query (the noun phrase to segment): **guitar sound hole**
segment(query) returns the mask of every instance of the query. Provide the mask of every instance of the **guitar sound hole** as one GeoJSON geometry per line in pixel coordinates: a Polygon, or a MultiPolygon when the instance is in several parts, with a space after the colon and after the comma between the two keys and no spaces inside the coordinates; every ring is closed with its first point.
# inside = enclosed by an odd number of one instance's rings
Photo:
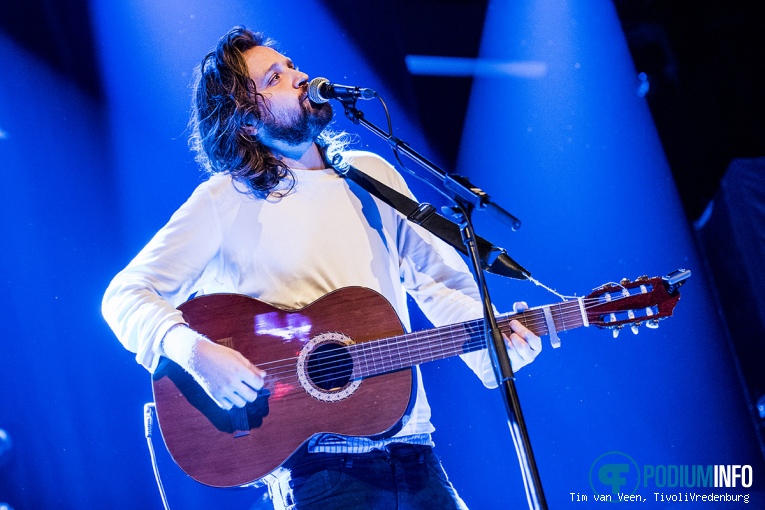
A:
{"type": "Polygon", "coordinates": [[[313,384],[319,388],[327,391],[340,389],[346,386],[350,380],[352,372],[352,359],[348,351],[341,344],[331,343],[325,343],[318,346],[308,357],[306,365],[308,375],[313,384]]]}

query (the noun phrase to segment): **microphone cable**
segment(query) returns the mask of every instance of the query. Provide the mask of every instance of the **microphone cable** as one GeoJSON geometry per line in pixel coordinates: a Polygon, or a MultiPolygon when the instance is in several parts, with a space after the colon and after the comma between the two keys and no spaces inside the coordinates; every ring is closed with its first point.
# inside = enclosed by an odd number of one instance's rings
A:
{"type": "Polygon", "coordinates": [[[151,460],[153,470],[162,502],[165,510],[169,510],[169,506],[163,485],[160,476],[152,440],[153,425],[154,421],[155,406],[154,402],[147,402],[144,406],[144,423],[145,435],[151,460]]]}

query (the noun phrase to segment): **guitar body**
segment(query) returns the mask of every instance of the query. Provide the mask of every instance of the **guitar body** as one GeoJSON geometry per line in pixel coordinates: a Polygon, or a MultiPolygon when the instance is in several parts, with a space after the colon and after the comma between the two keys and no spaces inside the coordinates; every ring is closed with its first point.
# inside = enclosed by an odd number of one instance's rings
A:
{"type": "Polygon", "coordinates": [[[193,299],[178,307],[191,327],[214,341],[239,351],[253,363],[267,371],[265,385],[255,402],[229,411],[221,409],[181,367],[164,358],[153,376],[153,390],[161,433],[174,460],[189,476],[204,484],[219,487],[243,485],[260,479],[280,466],[313,435],[324,432],[352,436],[384,437],[394,434],[411,404],[413,385],[412,369],[408,368],[361,380],[340,380],[341,386],[321,388],[322,383],[297,375],[311,372],[310,359],[301,358],[319,338],[332,345],[351,341],[357,344],[402,334],[402,326],[392,306],[378,293],[365,288],[351,287],[332,292],[300,310],[284,311],[249,297],[235,294],[214,294],[193,299]]]}

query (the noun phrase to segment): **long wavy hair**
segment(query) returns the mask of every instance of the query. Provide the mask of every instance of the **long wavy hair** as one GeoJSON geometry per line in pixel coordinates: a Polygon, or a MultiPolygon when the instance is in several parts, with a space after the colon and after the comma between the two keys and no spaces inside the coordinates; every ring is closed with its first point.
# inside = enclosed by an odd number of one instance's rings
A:
{"type": "MultiPolygon", "coordinates": [[[[258,32],[254,32],[242,26],[236,26],[220,39],[215,49],[207,54],[195,71],[190,124],[191,132],[189,144],[196,154],[195,159],[209,174],[229,173],[235,180],[244,184],[255,196],[264,197],[273,192],[282,195],[288,193],[294,185],[294,175],[286,165],[275,157],[268,148],[248,133],[248,127],[260,123],[264,115],[270,115],[267,104],[251,80],[243,53],[256,46],[276,47],[275,41],[258,32]],[[281,181],[288,181],[287,186],[280,186],[281,181]]],[[[324,153],[336,153],[343,149],[347,139],[344,133],[335,133],[326,128],[316,140],[324,153]]]]}

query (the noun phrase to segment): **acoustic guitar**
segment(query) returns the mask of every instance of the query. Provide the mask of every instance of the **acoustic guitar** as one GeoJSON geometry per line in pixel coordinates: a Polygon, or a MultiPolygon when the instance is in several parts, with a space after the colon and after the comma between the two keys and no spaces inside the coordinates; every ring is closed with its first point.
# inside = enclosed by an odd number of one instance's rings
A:
{"type": "MultiPolygon", "coordinates": [[[[214,341],[237,350],[268,374],[256,400],[244,407],[223,411],[181,367],[164,357],[152,377],[154,397],[161,434],[173,459],[189,476],[206,485],[224,487],[255,483],[282,465],[313,435],[321,433],[382,438],[395,434],[413,401],[413,366],[486,348],[483,319],[406,334],[392,306],[379,293],[362,287],[348,287],[333,292],[298,310],[282,310],[250,297],[234,294],[211,294],[192,299],[178,307],[191,327],[214,341]]],[[[499,328],[509,333],[509,322],[515,318],[540,337],[548,334],[558,344],[558,332],[591,325],[620,331],[626,325],[656,327],[659,320],[671,316],[680,296],[677,288],[690,276],[690,271],[680,269],[664,277],[644,278],[601,286],[587,296],[497,317],[499,328]]]]}

